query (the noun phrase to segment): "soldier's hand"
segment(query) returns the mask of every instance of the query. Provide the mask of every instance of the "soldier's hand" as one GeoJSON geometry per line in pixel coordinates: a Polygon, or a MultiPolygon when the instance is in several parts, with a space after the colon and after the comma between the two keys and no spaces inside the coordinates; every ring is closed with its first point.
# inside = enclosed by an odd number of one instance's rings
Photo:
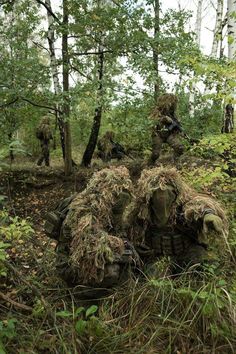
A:
{"type": "Polygon", "coordinates": [[[221,218],[216,215],[212,214],[208,214],[204,216],[203,223],[203,230],[206,235],[210,230],[213,230],[220,234],[221,233],[223,232],[223,224],[221,218]]]}
{"type": "Polygon", "coordinates": [[[161,118],[163,123],[166,124],[171,124],[173,121],[171,117],[167,116],[162,116],[162,118],[161,118]]]}

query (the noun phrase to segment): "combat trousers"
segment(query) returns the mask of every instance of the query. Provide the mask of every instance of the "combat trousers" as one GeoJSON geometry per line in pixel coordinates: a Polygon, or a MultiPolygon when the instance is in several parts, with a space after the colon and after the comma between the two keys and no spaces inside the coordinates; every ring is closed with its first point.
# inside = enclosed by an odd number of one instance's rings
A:
{"type": "Polygon", "coordinates": [[[167,133],[167,135],[156,132],[152,134],[152,154],[151,158],[152,162],[154,162],[159,158],[163,142],[164,143],[166,143],[173,148],[174,152],[174,158],[176,158],[183,154],[184,150],[184,148],[181,142],[180,137],[178,133],[173,133],[171,134],[167,133]]]}
{"type": "Polygon", "coordinates": [[[49,159],[50,155],[49,148],[49,144],[44,142],[45,143],[41,143],[41,155],[37,163],[38,166],[41,166],[43,162],[44,161],[45,161],[45,165],[48,166],[49,166],[49,159]]]}

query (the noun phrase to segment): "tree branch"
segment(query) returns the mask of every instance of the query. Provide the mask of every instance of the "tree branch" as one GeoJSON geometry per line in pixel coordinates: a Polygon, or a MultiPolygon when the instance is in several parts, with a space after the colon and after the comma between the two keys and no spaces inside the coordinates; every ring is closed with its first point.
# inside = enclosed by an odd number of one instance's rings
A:
{"type": "Polygon", "coordinates": [[[0,105],[0,108],[4,108],[13,104],[18,101],[19,98],[18,97],[16,98],[12,101],[9,102],[2,105],[0,105]]]}
{"type": "Polygon", "coordinates": [[[45,7],[48,12],[57,22],[57,23],[61,25],[61,23],[59,19],[54,13],[48,5],[41,0],[37,0],[35,1],[45,7]]]}
{"type": "Polygon", "coordinates": [[[13,306],[27,311],[32,311],[33,309],[33,308],[24,304],[19,303],[13,300],[6,295],[1,292],[0,293],[0,297],[7,302],[11,303],[13,306]]]}
{"type": "Polygon", "coordinates": [[[43,49],[49,53],[49,52],[48,48],[45,47],[39,43],[38,43],[34,41],[31,42],[37,47],[41,49],[43,49]]]}
{"type": "Polygon", "coordinates": [[[34,106],[38,107],[43,108],[49,109],[60,113],[61,114],[62,114],[64,113],[60,110],[54,107],[50,107],[48,106],[42,105],[35,103],[30,100],[26,98],[21,97],[22,100],[27,102],[34,106]]]}

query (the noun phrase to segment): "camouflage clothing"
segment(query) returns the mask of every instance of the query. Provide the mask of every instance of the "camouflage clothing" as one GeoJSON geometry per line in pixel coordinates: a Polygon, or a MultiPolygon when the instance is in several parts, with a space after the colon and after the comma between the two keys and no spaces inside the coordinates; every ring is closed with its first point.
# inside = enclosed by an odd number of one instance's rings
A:
{"type": "Polygon", "coordinates": [[[43,117],[37,129],[36,133],[36,137],[40,140],[41,150],[41,155],[39,159],[38,160],[37,165],[40,166],[42,165],[43,161],[45,161],[45,165],[48,166],[50,165],[50,152],[49,147],[50,139],[52,139],[52,134],[50,124],[50,119],[48,116],[44,116],[46,117],[43,117]]]}
{"type": "MultiPolygon", "coordinates": [[[[122,238],[122,224],[123,212],[130,199],[132,191],[132,185],[128,171],[125,167],[118,167],[116,168],[107,168],[95,173],[89,182],[85,190],[75,196],[71,202],[68,199],[69,205],[64,203],[62,207],[67,209],[65,218],[60,229],[57,233],[58,244],[57,249],[57,268],[60,275],[69,283],[74,285],[79,284],[101,288],[102,287],[110,287],[122,281],[127,277],[129,268],[134,262],[137,256],[131,244],[122,238]]],[[[52,225],[55,223],[51,217],[52,230],[57,229],[52,225]]],[[[51,234],[55,236],[55,232],[51,230],[51,234]]]]}
{"type": "Polygon", "coordinates": [[[127,232],[131,240],[145,263],[154,260],[160,256],[171,256],[174,261],[180,266],[184,268],[185,266],[203,262],[209,258],[207,237],[211,228],[220,234],[225,236],[228,227],[226,217],[223,211],[216,201],[207,196],[198,194],[182,181],[181,177],[175,169],[159,168],[154,168],[150,170],[144,170],[139,180],[137,193],[138,197],[131,209],[127,218],[127,232]]]}
{"type": "Polygon", "coordinates": [[[164,94],[158,98],[157,105],[153,111],[151,117],[154,123],[152,134],[152,149],[151,162],[153,163],[159,158],[163,142],[166,143],[173,148],[174,152],[174,157],[178,157],[182,154],[184,149],[180,139],[180,135],[178,130],[174,128],[173,123],[179,123],[177,118],[176,118],[177,98],[174,94],[164,94]]]}
{"type": "Polygon", "coordinates": [[[112,159],[116,159],[120,160],[124,157],[124,153],[119,148],[119,144],[115,143],[114,141],[115,133],[111,131],[107,131],[98,141],[97,147],[98,149],[98,155],[104,162],[108,162],[112,159]]]}

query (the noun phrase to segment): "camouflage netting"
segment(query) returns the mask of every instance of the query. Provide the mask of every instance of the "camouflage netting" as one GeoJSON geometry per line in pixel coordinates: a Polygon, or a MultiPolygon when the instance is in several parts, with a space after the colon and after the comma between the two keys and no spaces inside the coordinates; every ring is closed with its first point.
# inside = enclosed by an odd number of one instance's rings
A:
{"type": "Polygon", "coordinates": [[[70,228],[72,239],[70,250],[70,255],[69,262],[75,272],[77,270],[82,283],[88,283],[89,281],[102,282],[104,275],[104,270],[105,264],[114,262],[124,251],[124,244],[121,238],[111,235],[114,233],[113,216],[112,209],[116,204],[117,199],[122,192],[127,192],[132,193],[132,183],[130,179],[129,172],[125,166],[106,168],[95,173],[89,182],[85,190],[79,194],[73,201],[65,221],[65,226],[70,228]]]}
{"type": "Polygon", "coordinates": [[[164,190],[168,188],[168,186],[173,186],[177,196],[175,201],[172,207],[168,224],[173,227],[176,223],[176,209],[180,206],[182,206],[185,220],[189,224],[202,218],[203,218],[205,209],[212,209],[213,213],[222,219],[224,233],[227,234],[228,228],[228,224],[226,216],[220,205],[215,200],[208,196],[199,194],[186,184],[178,172],[175,168],[167,168],[159,167],[143,171],[138,182],[137,199],[130,207],[129,213],[126,218],[126,224],[129,231],[129,235],[132,241],[137,244],[144,242],[147,226],[151,224],[149,204],[154,191],[159,189],[164,190]]]}
{"type": "Polygon", "coordinates": [[[158,119],[162,116],[166,116],[173,117],[174,112],[176,111],[177,107],[178,100],[176,95],[172,94],[162,94],[158,99],[157,103],[150,116],[150,118],[154,120],[158,119]]]}
{"type": "Polygon", "coordinates": [[[42,133],[43,137],[43,139],[48,140],[50,140],[52,132],[51,134],[50,119],[50,117],[46,115],[41,120],[39,125],[37,129],[38,132],[42,133]]]}

